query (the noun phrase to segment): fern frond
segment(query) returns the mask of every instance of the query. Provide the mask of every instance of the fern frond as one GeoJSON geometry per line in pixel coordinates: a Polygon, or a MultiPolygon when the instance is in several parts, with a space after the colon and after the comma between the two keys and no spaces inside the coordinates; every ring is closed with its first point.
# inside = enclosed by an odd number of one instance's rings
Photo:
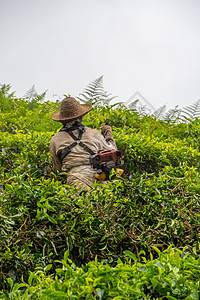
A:
{"type": "Polygon", "coordinates": [[[137,105],[139,101],[139,99],[138,99],[134,101],[129,104],[128,103],[128,108],[131,109],[137,109],[137,105]]]}
{"type": "Polygon", "coordinates": [[[14,92],[10,92],[11,87],[8,83],[8,85],[4,84],[0,84],[0,112],[9,111],[10,111],[11,108],[15,109],[15,105],[17,102],[15,100],[15,94],[14,92]]]}
{"type": "Polygon", "coordinates": [[[44,100],[46,95],[47,90],[44,92],[40,94],[38,94],[36,90],[34,84],[31,89],[27,91],[25,95],[24,96],[25,99],[29,101],[28,102],[32,103],[32,104],[40,102],[44,100]]]}
{"type": "Polygon", "coordinates": [[[189,106],[184,107],[181,112],[180,119],[186,121],[184,120],[192,121],[196,119],[196,118],[200,118],[200,99],[198,100],[194,103],[189,106]]]}
{"type": "Polygon", "coordinates": [[[161,119],[162,118],[164,113],[166,110],[166,105],[164,105],[162,106],[155,111],[154,111],[152,115],[156,117],[156,119],[161,119]]]}
{"type": "Polygon", "coordinates": [[[169,124],[173,123],[177,123],[180,119],[180,116],[181,110],[180,108],[179,110],[177,105],[174,109],[171,109],[164,115],[163,120],[164,122],[169,124]]]}
{"type": "Polygon", "coordinates": [[[40,94],[36,94],[38,95],[35,97],[36,102],[40,102],[44,100],[47,92],[47,89],[46,91],[40,94]]]}
{"type": "Polygon", "coordinates": [[[104,90],[103,85],[103,75],[93,81],[84,89],[82,93],[80,93],[78,97],[75,97],[79,100],[84,103],[89,103],[94,105],[96,104],[100,105],[101,104],[107,104],[115,98],[116,98],[116,96],[112,96],[111,98],[112,93],[109,94],[104,90]]]}
{"type": "Polygon", "coordinates": [[[29,90],[25,93],[24,98],[28,99],[30,101],[36,96],[38,95],[35,88],[35,85],[33,85],[30,90],[29,90]]]}
{"type": "Polygon", "coordinates": [[[109,98],[108,99],[109,102],[118,97],[119,96],[113,96],[109,98]]]}
{"type": "Polygon", "coordinates": [[[11,90],[11,86],[9,83],[8,85],[4,84],[0,84],[0,97],[3,98],[10,97],[14,96],[14,92],[13,92],[9,94],[10,88],[11,90]]]}
{"type": "Polygon", "coordinates": [[[145,105],[143,106],[141,106],[137,108],[137,113],[138,111],[139,115],[144,116],[149,115],[150,111],[150,109],[145,105]]]}

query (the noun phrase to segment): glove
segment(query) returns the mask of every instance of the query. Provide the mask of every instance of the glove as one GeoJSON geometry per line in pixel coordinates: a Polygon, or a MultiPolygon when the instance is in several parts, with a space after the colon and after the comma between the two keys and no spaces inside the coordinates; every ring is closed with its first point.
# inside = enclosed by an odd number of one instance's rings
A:
{"type": "Polygon", "coordinates": [[[112,132],[112,128],[108,125],[104,125],[100,127],[101,131],[101,134],[105,137],[108,133],[109,131],[111,133],[112,132]]]}

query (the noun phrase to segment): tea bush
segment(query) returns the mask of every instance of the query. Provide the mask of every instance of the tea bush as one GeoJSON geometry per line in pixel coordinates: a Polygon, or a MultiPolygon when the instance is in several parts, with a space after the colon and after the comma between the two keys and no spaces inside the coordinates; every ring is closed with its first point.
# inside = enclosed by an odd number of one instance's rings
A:
{"type": "Polygon", "coordinates": [[[81,192],[75,187],[69,187],[65,182],[65,174],[54,174],[51,167],[49,145],[51,138],[60,128],[60,124],[51,120],[50,116],[59,106],[59,102],[19,99],[10,91],[10,87],[3,85],[0,90],[0,225],[0,282],[2,298],[25,299],[65,299],[157,299],[198,299],[199,279],[200,192],[199,174],[200,166],[199,138],[200,124],[198,119],[189,123],[169,124],[150,116],[140,114],[135,110],[130,110],[123,106],[95,106],[92,112],[84,117],[84,125],[97,128],[108,118],[111,123],[118,148],[123,152],[123,167],[126,173],[120,178],[114,171],[107,185],[98,184],[88,193],[81,192]],[[127,255],[134,259],[135,263],[126,260],[127,255]],[[62,261],[63,267],[59,268],[62,261]]]}
{"type": "Polygon", "coordinates": [[[192,255],[188,255],[185,251],[175,250],[170,246],[167,250],[162,253],[154,247],[160,257],[154,260],[152,254],[150,260],[146,261],[145,253],[141,253],[144,263],[138,262],[134,254],[129,251],[125,251],[125,255],[131,258],[123,263],[119,257],[115,269],[104,262],[98,263],[97,259],[81,267],[77,267],[68,257],[69,251],[65,252],[64,258],[60,263],[60,268],[56,268],[56,275],[52,277],[48,274],[53,265],[48,265],[43,269],[37,268],[37,271],[31,273],[28,279],[28,283],[14,284],[12,279],[8,278],[11,290],[9,294],[9,299],[117,299],[167,299],[171,300],[180,299],[199,299],[199,292],[200,271],[199,267],[200,261],[192,255]]]}

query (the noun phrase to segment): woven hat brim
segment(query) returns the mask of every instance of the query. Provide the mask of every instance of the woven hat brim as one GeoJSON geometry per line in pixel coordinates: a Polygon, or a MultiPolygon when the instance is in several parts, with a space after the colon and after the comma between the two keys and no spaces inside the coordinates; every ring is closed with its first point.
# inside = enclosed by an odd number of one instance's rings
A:
{"type": "Polygon", "coordinates": [[[59,109],[56,111],[51,115],[51,119],[55,121],[68,121],[76,119],[85,115],[93,108],[91,104],[80,104],[82,108],[84,111],[84,113],[75,114],[72,116],[62,118],[60,115],[60,109],[59,109]]]}

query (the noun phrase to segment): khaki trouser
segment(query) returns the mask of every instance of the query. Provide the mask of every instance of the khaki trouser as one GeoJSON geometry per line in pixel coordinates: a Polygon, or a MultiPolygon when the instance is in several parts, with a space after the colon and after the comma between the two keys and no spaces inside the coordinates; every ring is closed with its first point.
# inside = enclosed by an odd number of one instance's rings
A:
{"type": "Polygon", "coordinates": [[[90,183],[90,184],[84,180],[84,178],[79,175],[79,177],[78,177],[75,175],[71,174],[71,175],[67,177],[67,183],[71,186],[75,186],[82,190],[86,190],[86,191],[91,189],[92,187],[92,183],[93,185],[95,181],[90,183]]]}

